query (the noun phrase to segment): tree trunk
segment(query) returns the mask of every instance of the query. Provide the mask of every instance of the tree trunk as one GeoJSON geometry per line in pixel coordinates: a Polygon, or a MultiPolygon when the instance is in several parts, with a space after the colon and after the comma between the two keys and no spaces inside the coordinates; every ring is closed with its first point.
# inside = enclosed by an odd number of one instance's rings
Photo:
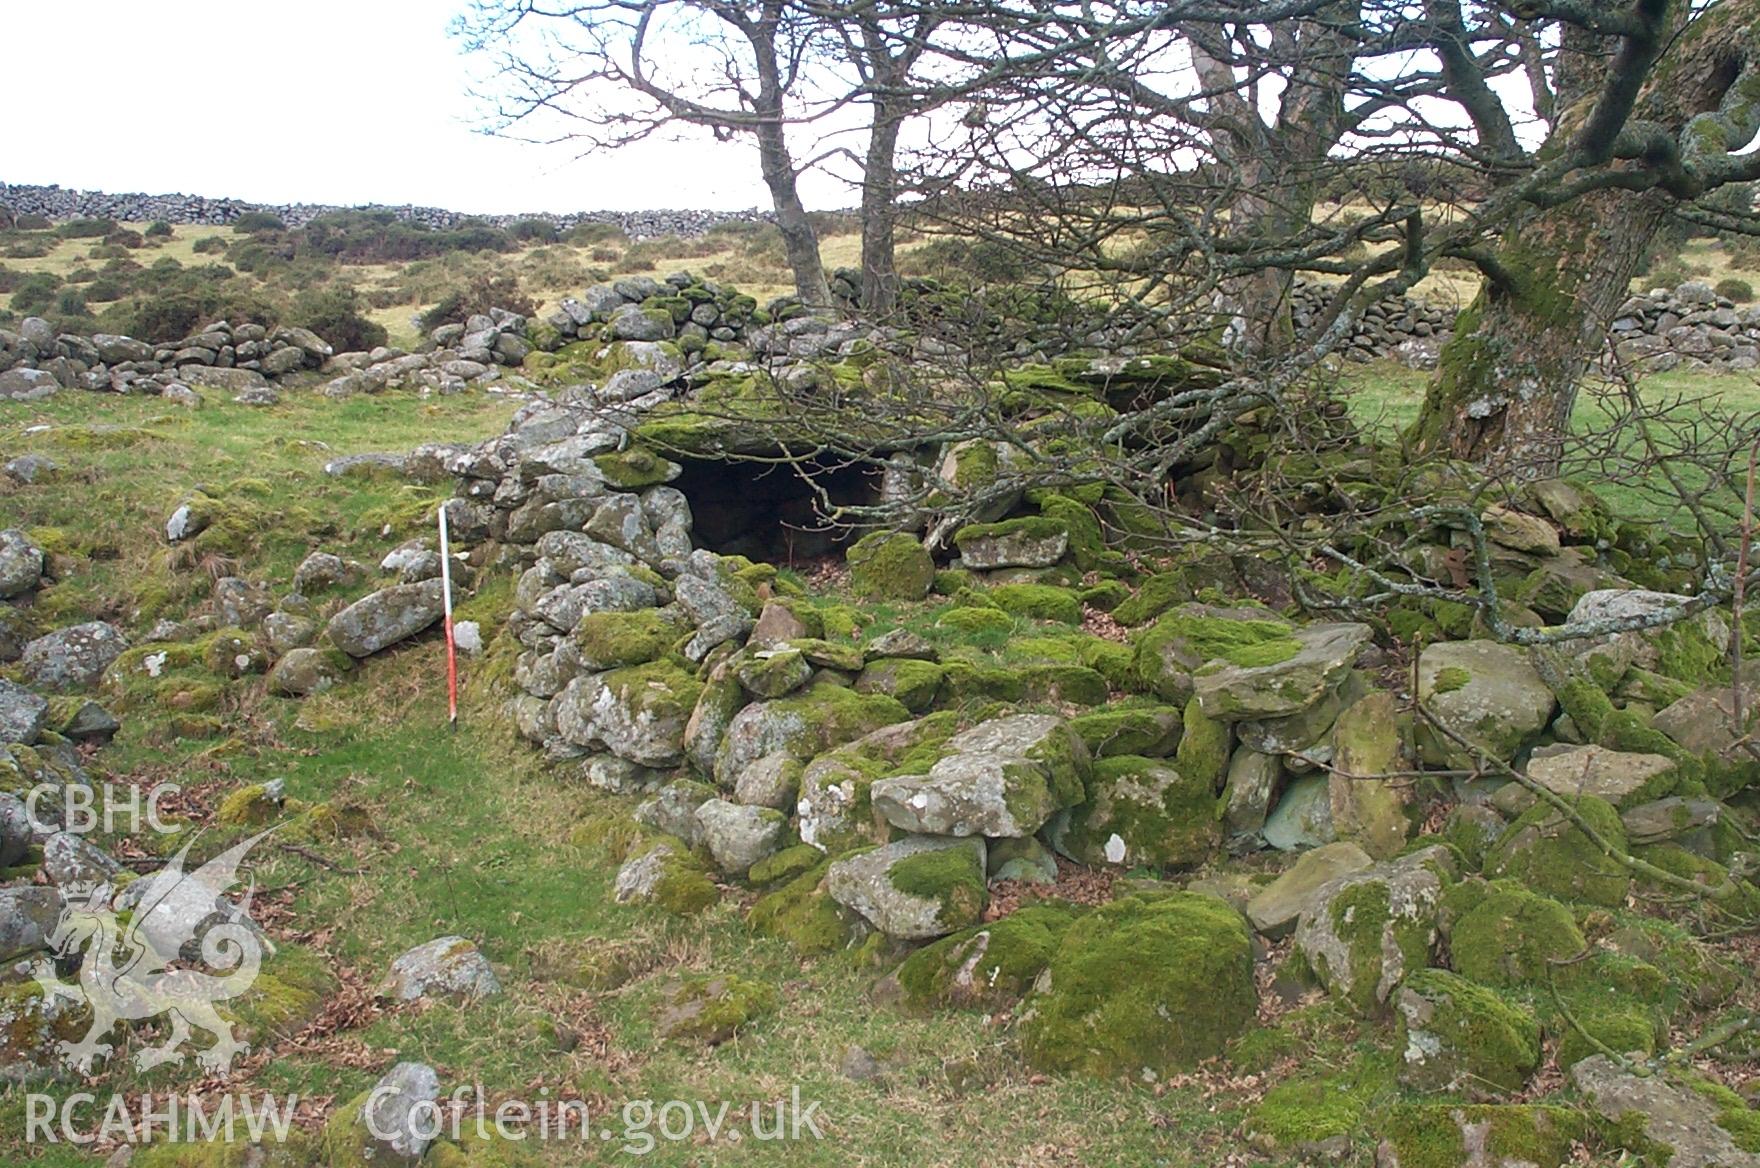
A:
{"type": "Polygon", "coordinates": [[[1580,379],[1603,347],[1607,323],[1626,298],[1649,243],[1667,217],[1668,199],[1663,194],[1605,191],[1589,195],[1535,217],[1502,246],[1497,259],[1506,279],[1489,283],[1458,320],[1454,336],[1445,347],[1413,434],[1415,451],[1469,460],[1511,477],[1531,480],[1557,474],[1580,379]]]}
{"type": "Polygon", "coordinates": [[[882,99],[877,102],[865,160],[861,206],[861,258],[862,272],[860,296],[862,310],[878,317],[896,309],[899,293],[899,279],[895,264],[896,180],[896,149],[904,115],[882,99]]]}
{"type": "Polygon", "coordinates": [[[832,299],[819,250],[816,233],[798,194],[797,177],[779,121],[775,127],[766,126],[757,132],[763,178],[771,194],[777,226],[783,240],[786,257],[794,275],[797,294],[805,306],[816,311],[832,308],[832,299]]]}

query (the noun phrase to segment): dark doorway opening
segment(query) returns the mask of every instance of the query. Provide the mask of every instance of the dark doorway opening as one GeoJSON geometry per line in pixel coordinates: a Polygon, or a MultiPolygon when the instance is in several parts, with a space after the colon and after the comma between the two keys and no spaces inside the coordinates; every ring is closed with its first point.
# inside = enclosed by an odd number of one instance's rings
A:
{"type": "Polygon", "coordinates": [[[781,566],[803,563],[836,552],[860,533],[848,527],[828,524],[820,514],[825,494],[834,505],[869,505],[879,500],[881,475],[874,468],[811,460],[792,463],[680,459],[684,472],[671,485],[684,492],[691,505],[697,544],[721,554],[737,554],[781,566]]]}

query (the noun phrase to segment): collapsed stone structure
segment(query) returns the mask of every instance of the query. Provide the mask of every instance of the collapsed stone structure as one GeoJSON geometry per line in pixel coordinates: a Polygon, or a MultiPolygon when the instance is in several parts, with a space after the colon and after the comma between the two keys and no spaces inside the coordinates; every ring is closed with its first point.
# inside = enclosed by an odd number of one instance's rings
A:
{"type": "Polygon", "coordinates": [[[273,399],[269,380],[319,368],[335,354],[331,346],[309,329],[217,321],[174,343],[154,345],[125,336],[98,333],[88,337],[58,332],[43,318],[26,317],[16,331],[0,328],[0,399],[31,399],[74,388],[104,392],[165,394],[173,397],[202,389],[257,396],[261,405],[273,399]]]}

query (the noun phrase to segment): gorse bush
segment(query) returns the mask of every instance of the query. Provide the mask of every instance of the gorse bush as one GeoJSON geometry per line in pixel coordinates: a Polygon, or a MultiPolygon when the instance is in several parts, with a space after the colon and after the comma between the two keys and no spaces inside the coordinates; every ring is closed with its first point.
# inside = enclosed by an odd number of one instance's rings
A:
{"type": "Polygon", "coordinates": [[[949,273],[959,273],[978,283],[1011,283],[1027,278],[1029,266],[1024,256],[1017,250],[995,241],[940,237],[901,257],[898,266],[902,274],[909,276],[932,276],[946,279],[949,273]]]}
{"type": "Polygon", "coordinates": [[[306,290],[296,295],[283,322],[310,329],[341,351],[369,350],[385,344],[388,338],[386,328],[360,314],[360,298],[355,289],[349,286],[333,285],[328,287],[306,290]]]}
{"type": "Polygon", "coordinates": [[[228,249],[228,241],[223,236],[206,236],[195,241],[191,249],[198,254],[206,254],[223,253],[228,249]]]}
{"type": "Polygon", "coordinates": [[[515,241],[553,243],[560,237],[556,225],[548,220],[536,218],[529,218],[516,221],[506,230],[515,241]]]}
{"type": "Polygon", "coordinates": [[[98,319],[104,330],[158,343],[170,343],[192,334],[204,323],[220,319],[270,324],[280,321],[288,306],[284,296],[237,277],[230,268],[219,265],[183,268],[167,257],[148,270],[136,291],[106,307],[98,319]]]}
{"type": "Polygon", "coordinates": [[[491,308],[500,308],[530,317],[536,313],[536,306],[520,289],[518,282],[513,276],[506,274],[480,273],[467,282],[447,292],[440,301],[420,316],[418,325],[424,333],[446,324],[462,323],[475,314],[487,314],[491,308]]]}
{"type": "Polygon", "coordinates": [[[1754,286],[1747,280],[1731,277],[1719,281],[1714,287],[1717,295],[1737,303],[1748,303],[1755,299],[1754,286]]]}
{"type": "Polygon", "coordinates": [[[628,243],[628,236],[618,224],[607,222],[588,221],[577,224],[568,231],[565,237],[566,241],[575,246],[589,246],[601,244],[628,243]]]}
{"type": "Polygon", "coordinates": [[[55,296],[62,284],[61,278],[51,273],[37,272],[21,277],[13,290],[11,308],[22,315],[39,314],[51,310],[55,296]]]}
{"type": "Polygon", "coordinates": [[[392,212],[348,211],[319,216],[300,229],[290,233],[295,242],[297,253],[329,257],[344,263],[407,262],[457,251],[508,251],[515,245],[508,233],[483,223],[465,222],[452,229],[438,230],[398,219],[392,212]]]}
{"type": "Polygon", "coordinates": [[[230,226],[236,231],[243,234],[253,234],[269,232],[281,232],[286,230],[286,224],[277,216],[271,213],[259,211],[250,211],[240,215],[231,222],[230,226]]]}
{"type": "Polygon", "coordinates": [[[168,222],[161,220],[152,222],[145,230],[144,235],[148,238],[170,238],[174,232],[172,225],[168,222]]]}
{"type": "Polygon", "coordinates": [[[118,230],[118,222],[110,218],[76,218],[62,224],[54,230],[58,236],[69,239],[78,238],[97,238],[106,236],[118,230]]]}
{"type": "Polygon", "coordinates": [[[17,215],[14,226],[19,231],[46,231],[52,229],[53,225],[52,221],[43,215],[31,213],[17,215]]]}

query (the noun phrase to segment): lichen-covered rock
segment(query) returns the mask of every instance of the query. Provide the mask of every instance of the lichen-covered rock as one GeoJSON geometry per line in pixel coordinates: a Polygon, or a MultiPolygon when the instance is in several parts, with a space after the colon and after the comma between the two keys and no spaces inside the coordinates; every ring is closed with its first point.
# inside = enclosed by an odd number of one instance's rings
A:
{"type": "Polygon", "coordinates": [[[1057,903],[1028,905],[997,921],[949,936],[912,953],[893,975],[905,1004],[918,1009],[945,1008],[1000,1010],[1010,1008],[1024,996],[1053,957],[1067,929],[1080,913],[1074,906],[1057,903]]]}
{"type": "Polygon", "coordinates": [[[1646,1147],[1656,1149],[1656,1162],[1670,1168],[1760,1168],[1760,1152],[1746,1150],[1752,1139],[1751,1114],[1741,1114],[1741,1101],[1730,1093],[1734,1103],[1674,1080],[1672,1076],[1654,1073],[1643,1076],[1632,1074],[1602,1053],[1579,1061],[1571,1069],[1572,1081],[1602,1118],[1627,1130],[1634,1124],[1646,1147]],[[1746,1139],[1738,1141],[1737,1133],[1722,1125],[1737,1115],[1747,1123],[1746,1139]]]}
{"type": "Polygon", "coordinates": [[[707,785],[684,778],[678,778],[663,785],[653,794],[638,805],[632,813],[634,821],[682,841],[686,846],[694,849],[701,843],[697,810],[707,800],[717,798],[715,790],[707,785]]]}
{"type": "Polygon", "coordinates": [[[1370,868],[1375,862],[1358,844],[1348,841],[1337,841],[1303,853],[1277,878],[1253,895],[1246,907],[1246,914],[1254,929],[1268,938],[1277,939],[1293,931],[1300,916],[1323,887],[1342,876],[1370,868]]]}
{"type": "Polygon", "coordinates": [[[1531,1011],[1502,999],[1494,991],[1445,970],[1423,969],[1409,974],[1395,995],[1401,1082],[1419,1091],[1461,1093],[1477,1099],[1520,1091],[1539,1064],[1541,1052],[1540,1025],[1531,1011]]]}
{"type": "Polygon", "coordinates": [[[1407,815],[1411,784],[1392,776],[1411,768],[1403,760],[1396,706],[1392,695],[1378,690],[1353,704],[1341,713],[1333,730],[1333,759],[1328,791],[1334,830],[1340,838],[1357,840],[1372,856],[1386,860],[1402,850],[1412,826],[1407,815]]]}
{"type": "Polygon", "coordinates": [[[785,752],[778,752],[759,759],[745,768],[735,781],[735,798],[739,803],[785,811],[793,809],[797,800],[803,766],[801,762],[785,752]]]}
{"type": "Polygon", "coordinates": [[[330,652],[314,647],[303,647],[288,651],[269,671],[267,685],[270,692],[284,696],[301,697],[325,691],[343,679],[344,672],[337,661],[333,660],[330,652]]]}
{"type": "MultiPolygon", "coordinates": [[[[1500,840],[1485,867],[1489,875],[1512,878],[1539,893],[1564,899],[1608,906],[1623,905],[1631,883],[1629,871],[1605,853],[1561,811],[1539,802],[1515,820],[1500,840]]],[[[1617,811],[1606,801],[1591,795],[1572,801],[1576,811],[1600,837],[1622,852],[1626,846],[1624,830],[1617,811]]]]}
{"type": "Polygon", "coordinates": [[[1231,849],[1249,850],[1259,845],[1258,837],[1265,825],[1283,775],[1283,765],[1276,756],[1260,752],[1243,745],[1237,748],[1231,755],[1223,792],[1224,826],[1231,849]]]}
{"type": "Polygon", "coordinates": [[[1056,810],[1043,765],[1024,758],[960,753],[937,760],[926,775],[908,775],[874,781],[869,791],[874,811],[893,826],[910,833],[952,836],[1023,837],[1034,834],[1056,810]]]}
{"type": "Polygon", "coordinates": [[[889,600],[920,601],[927,596],[933,584],[935,568],[932,558],[915,536],[901,532],[872,532],[848,547],[846,558],[851,571],[850,586],[853,595],[865,600],[889,600]]]}
{"type": "Polygon", "coordinates": [[[433,1140],[432,1116],[425,1113],[439,1098],[439,1079],[433,1068],[421,1063],[401,1062],[392,1067],[370,1090],[335,1109],[325,1126],[322,1138],[325,1163],[340,1168],[362,1166],[399,1165],[411,1168],[420,1162],[433,1140]]]}
{"type": "Polygon", "coordinates": [[[600,746],[619,757],[649,767],[672,767],[684,761],[685,728],[704,688],[694,677],[666,661],[575,678],[554,701],[557,728],[563,739],[581,746],[600,746]]]}
{"type": "Polygon", "coordinates": [[[645,849],[637,849],[622,865],[614,878],[613,896],[616,903],[649,903],[675,915],[690,915],[701,911],[718,900],[720,894],[703,869],[682,847],[670,841],[661,840],[645,849]]]}
{"type": "Polygon", "coordinates": [[[779,698],[803,686],[813,675],[813,666],[799,650],[785,646],[769,649],[747,650],[732,661],[733,673],[743,688],[755,698],[762,699],[779,698]]]}
{"type": "MultiPolygon", "coordinates": [[[[1704,684],[1725,667],[1729,640],[1729,624],[1724,614],[1714,608],[1646,629],[1612,633],[1570,643],[1583,656],[1619,660],[1692,685],[1704,684]]],[[[1666,614],[1693,600],[1683,595],[1634,589],[1605,589],[1587,593],[1575,604],[1566,621],[1571,625],[1649,617],[1666,614]]]]}
{"type": "Polygon", "coordinates": [[[1157,867],[1190,867],[1208,860],[1222,840],[1218,801],[1213,784],[1206,779],[1189,777],[1182,768],[1159,760],[1119,755],[1094,762],[1088,785],[1088,798],[1056,821],[1047,836],[1055,849],[1085,864],[1157,867]]]}
{"type": "Polygon", "coordinates": [[[986,902],[985,854],[983,840],[911,836],[833,862],[827,874],[827,889],[834,900],[864,917],[878,930],[893,938],[912,940],[939,937],[976,923],[986,902]]]}
{"type": "MultiPolygon", "coordinates": [[[[1507,764],[1550,723],[1555,704],[1554,695],[1522,650],[1489,641],[1432,643],[1420,653],[1418,668],[1418,699],[1430,716],[1471,746],[1507,764]]],[[[1425,762],[1440,766],[1470,768],[1474,763],[1472,751],[1425,727],[1420,736],[1425,762]]]]}
{"type": "Polygon", "coordinates": [[[24,533],[16,529],[0,530],[0,599],[9,599],[35,589],[43,573],[45,555],[24,533]]]}
{"type": "Polygon", "coordinates": [[[1036,837],[993,839],[988,842],[987,866],[989,879],[993,881],[1016,880],[1045,885],[1055,884],[1059,875],[1055,855],[1036,837]]]}
{"type": "Polygon", "coordinates": [[[93,685],[101,679],[105,670],[129,646],[122,631],[107,622],[92,621],[60,629],[30,641],[23,648],[20,665],[25,680],[44,689],[61,690],[93,685]]]}
{"type": "Polygon", "coordinates": [[[0,743],[21,743],[27,745],[35,743],[47,725],[50,706],[46,699],[11,681],[0,677],[0,743]]]}
{"type": "Polygon", "coordinates": [[[394,960],[376,992],[379,997],[397,1001],[410,1001],[422,998],[444,998],[468,1001],[499,994],[502,988],[488,961],[473,942],[458,936],[446,936],[420,945],[404,953],[394,960]]]}
{"type": "MultiPolygon", "coordinates": [[[[1353,623],[1314,624],[1293,630],[1289,635],[1296,651],[1280,660],[1263,660],[1244,663],[1226,658],[1203,665],[1194,674],[1195,694],[1207,716],[1227,722],[1292,716],[1310,707],[1337,688],[1373,632],[1365,625],[1353,623]]],[[[1272,656],[1281,656],[1284,650],[1279,649],[1272,656]]]]}
{"type": "Polygon", "coordinates": [[[1150,898],[1132,896],[1106,904],[1073,921],[1026,1002],[1019,1025],[1027,1060],[1040,1069],[1152,1081],[1217,1055],[1254,1020],[1256,1005],[1250,932],[1240,914],[1218,899],[1189,892],[1150,898]]]}
{"type": "Polygon", "coordinates": [[[718,784],[731,786],[746,766],[760,758],[779,751],[806,761],[885,725],[909,720],[909,711],[895,700],[882,694],[860,694],[837,685],[815,685],[784,698],[753,703],[740,709],[730,720],[716,754],[714,771],[718,784]]]}
{"type": "Polygon", "coordinates": [[[801,772],[798,804],[799,824],[802,841],[832,854],[864,842],[885,842],[885,827],[872,812],[871,787],[876,781],[897,774],[923,773],[941,757],[946,741],[954,732],[955,718],[951,711],[883,727],[815,759],[801,772]]]}
{"type": "Polygon", "coordinates": [[[1675,760],[1662,755],[1611,750],[1597,746],[1561,746],[1536,750],[1526,769],[1529,778],[1557,794],[1572,798],[1584,795],[1596,796],[1622,809],[1666,796],[1673,788],[1677,777],[1675,760]]]}
{"type": "Polygon", "coordinates": [[[76,997],[46,994],[37,982],[29,981],[0,987],[0,1084],[24,1084],[59,1077],[67,1070],[61,1047],[79,1041],[90,1025],[91,1013],[88,1003],[76,997]]]}
{"type": "Polygon", "coordinates": [[[363,597],[332,617],[327,627],[328,636],[337,647],[352,657],[363,658],[422,632],[441,618],[443,609],[442,582],[437,579],[417,583],[393,585],[363,597]]]}
{"type": "Polygon", "coordinates": [[[1015,567],[1038,568],[1051,567],[1062,559],[1069,546],[1069,530],[1063,522],[1043,517],[1028,517],[989,524],[971,525],[962,528],[955,534],[954,541],[960,552],[962,567],[979,571],[1015,567]]]}
{"type": "Polygon", "coordinates": [[[688,1040],[712,1046],[728,1041],[750,1023],[774,1013],[780,1004],[780,996],[774,987],[737,976],[716,974],[688,977],[676,988],[659,1016],[658,1029],[667,1038],[688,1040]]]}
{"type": "Polygon", "coordinates": [[[754,864],[773,854],[779,849],[787,829],[787,819],[779,812],[768,808],[735,803],[717,798],[706,801],[697,808],[695,814],[699,839],[723,873],[742,878],[754,864]]]}
{"type": "Polygon", "coordinates": [[[1328,993],[1365,1017],[1383,1013],[1395,989],[1409,973],[1427,966],[1438,936],[1437,915],[1444,888],[1454,875],[1454,859],[1445,847],[1430,847],[1361,871],[1344,875],[1321,887],[1300,917],[1295,933],[1295,945],[1328,993]]]}

